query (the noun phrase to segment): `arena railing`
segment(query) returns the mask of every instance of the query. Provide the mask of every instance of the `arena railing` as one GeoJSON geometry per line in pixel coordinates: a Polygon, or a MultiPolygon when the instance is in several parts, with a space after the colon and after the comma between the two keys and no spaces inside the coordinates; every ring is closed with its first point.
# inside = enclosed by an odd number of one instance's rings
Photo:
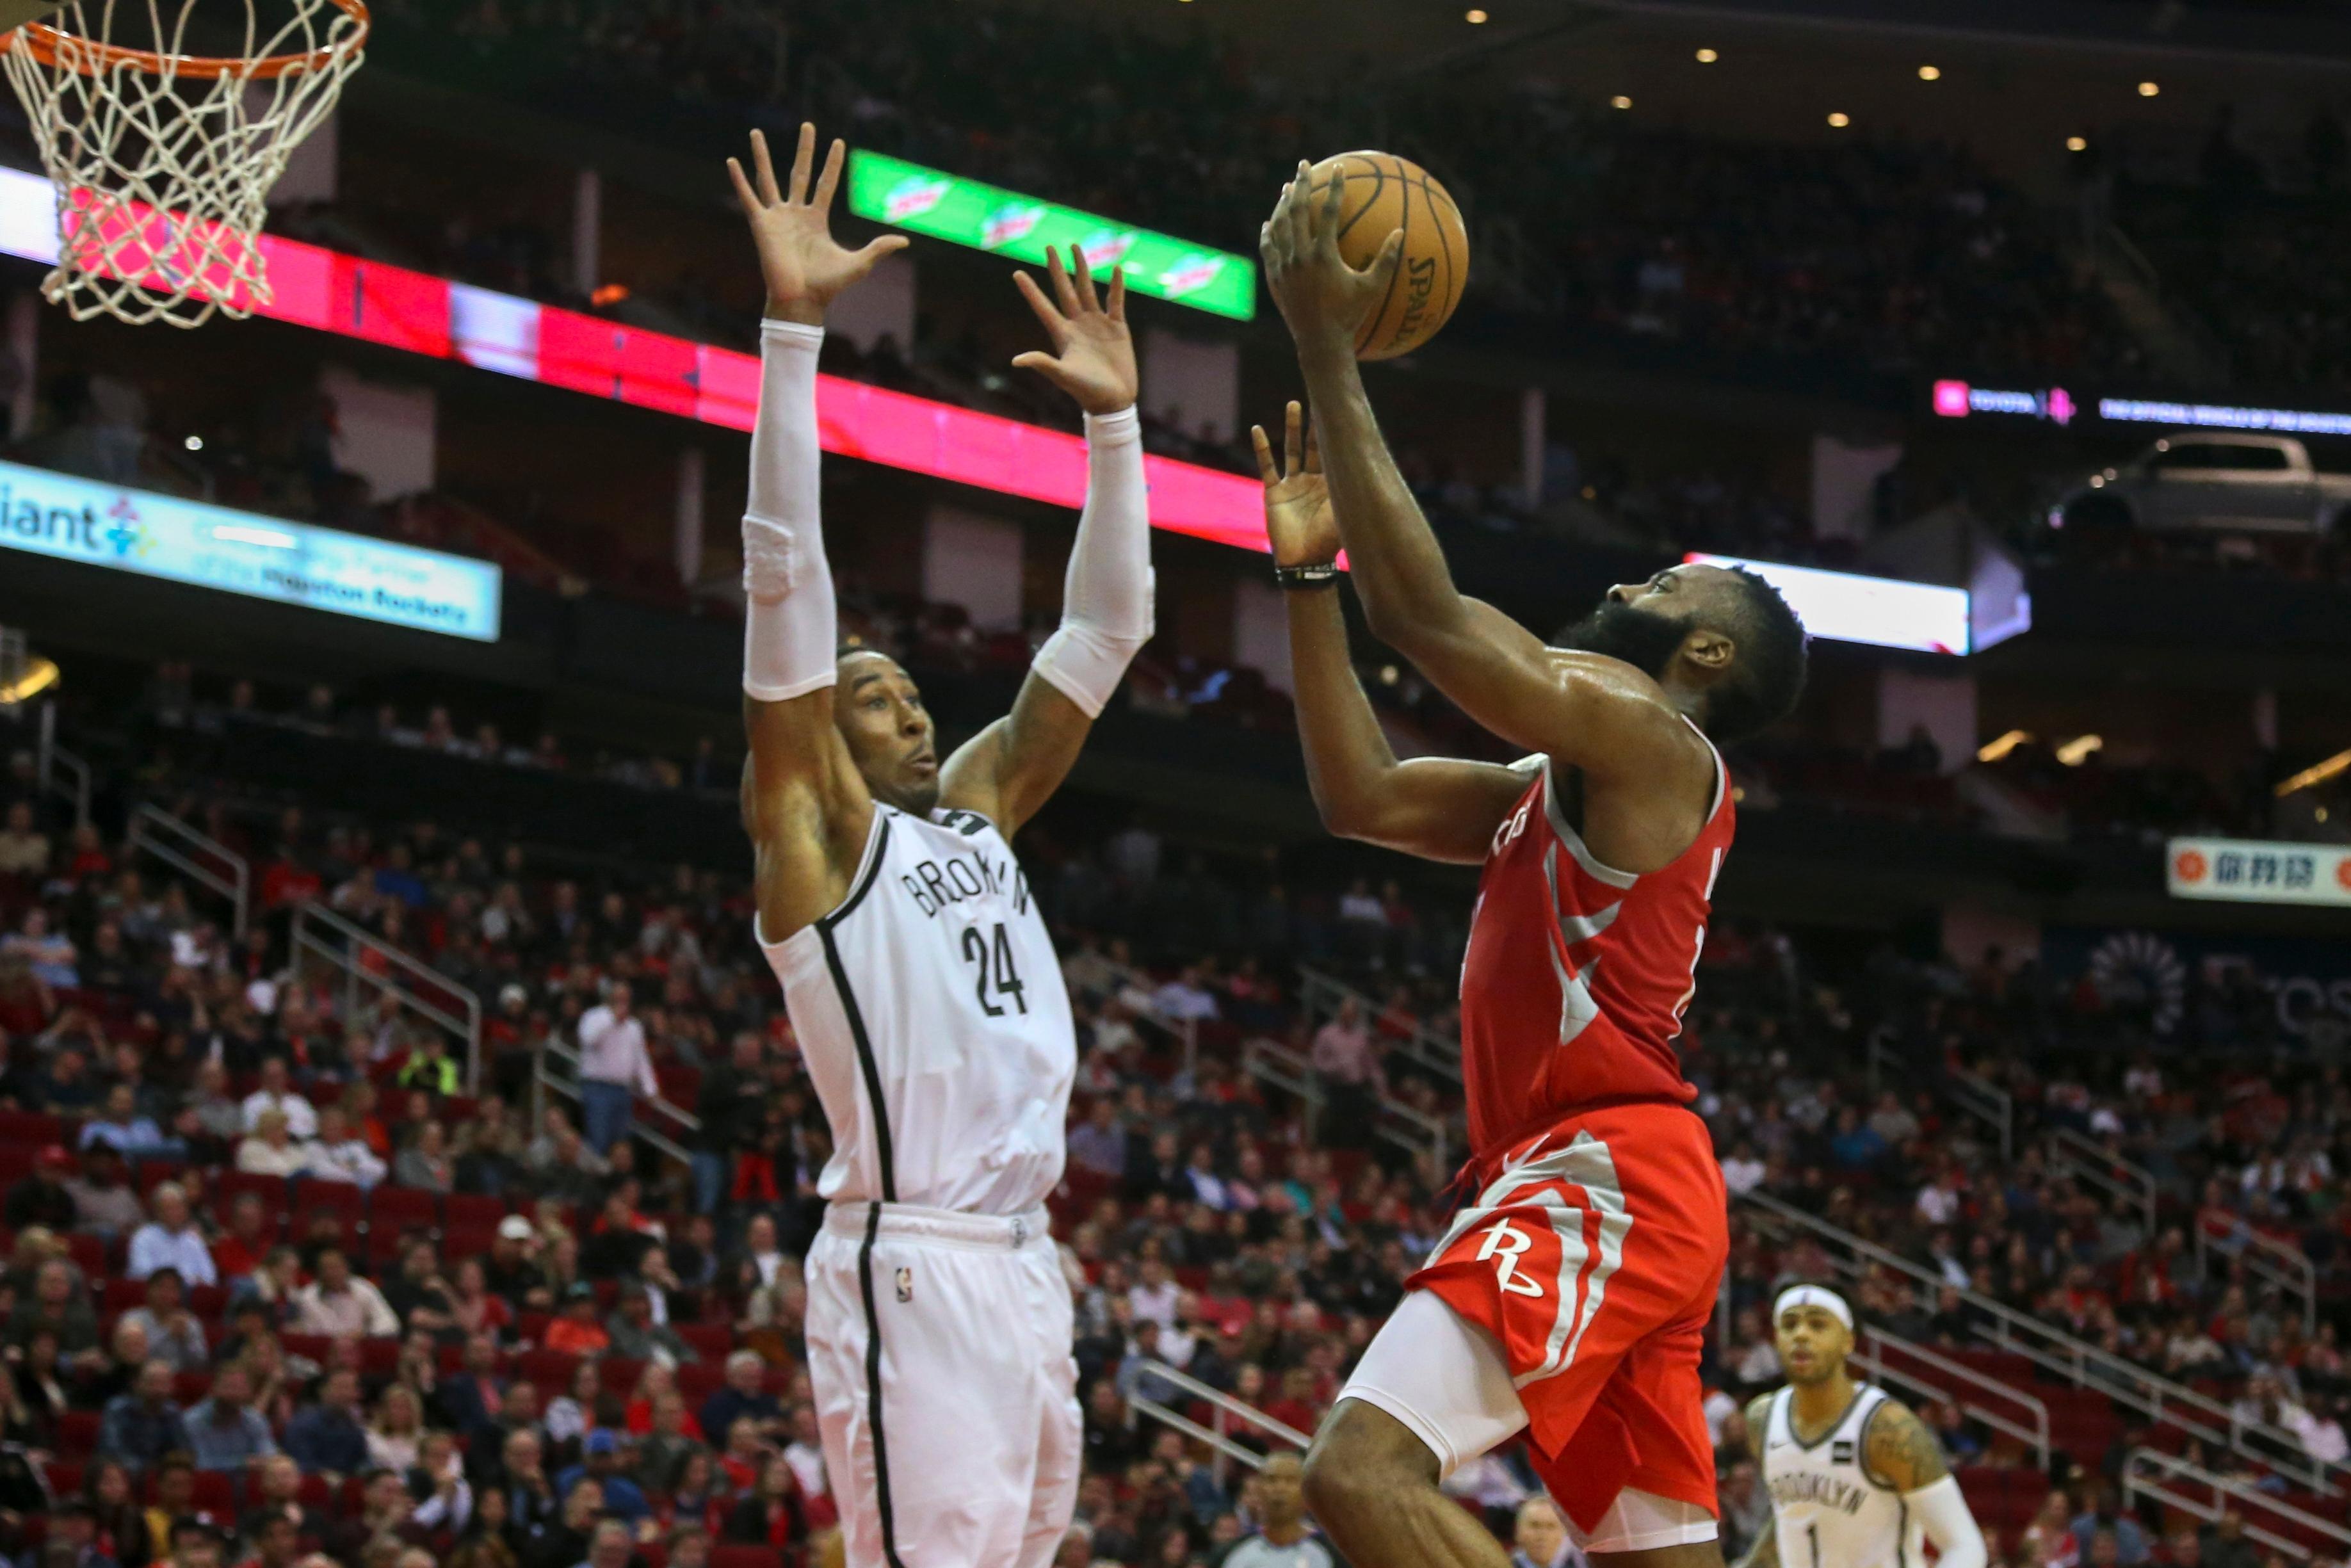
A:
{"type": "Polygon", "coordinates": [[[141,804],[130,815],[128,843],[132,852],[151,855],[229,902],[232,907],[232,933],[240,942],[246,933],[250,914],[251,871],[248,860],[180,818],[151,804],[141,804]]]}
{"type": "MultiPolygon", "coordinates": [[[[1451,1122],[1387,1095],[1374,1101],[1380,1115],[1374,1120],[1371,1134],[1418,1158],[1432,1161],[1429,1170],[1440,1181],[1452,1166],[1449,1157],[1457,1134],[1451,1122]]],[[[1245,1040],[1242,1051],[1243,1072],[1286,1091],[1302,1100],[1318,1124],[1328,1101],[1319,1075],[1307,1056],[1262,1036],[1245,1040]]]]}
{"type": "Polygon", "coordinates": [[[55,702],[46,702],[41,708],[37,753],[37,782],[42,791],[60,797],[74,805],[76,826],[86,826],[90,821],[91,771],[87,762],[56,739],[57,711],[55,702]]]}
{"type": "MultiPolygon", "coordinates": [[[[1356,1001],[1367,1028],[1377,1024],[1385,1009],[1367,995],[1328,974],[1302,966],[1300,998],[1311,1023],[1317,1027],[1335,1015],[1345,1001],[1356,1001]]],[[[1411,1029],[1401,1036],[1388,1036],[1394,1042],[1389,1048],[1414,1064],[1458,1085],[1462,1082],[1459,1043],[1416,1019],[1411,1029]]]]}
{"type": "Polygon", "coordinates": [[[2049,1155],[2052,1170],[2092,1185],[2138,1207],[2148,1238],[2152,1240],[2156,1230],[2159,1185],[2150,1170],[2114,1152],[2090,1135],[2072,1127],[2059,1127],[2051,1131],[2049,1155]]]}
{"type": "MultiPolygon", "coordinates": [[[[658,1095],[649,1098],[634,1097],[630,1137],[643,1140],[681,1165],[691,1165],[694,1146],[699,1144],[702,1125],[697,1115],[658,1095]],[[665,1125],[648,1125],[648,1116],[660,1119],[665,1125]]],[[[543,1124],[547,1094],[552,1092],[578,1107],[582,1100],[580,1085],[580,1053],[551,1035],[542,1041],[533,1062],[532,1124],[535,1129],[543,1124]],[[565,1071],[559,1071],[549,1065],[550,1059],[565,1071]]]]}
{"type": "Polygon", "coordinates": [[[2299,1246],[2262,1233],[2242,1221],[2226,1239],[2210,1234],[2200,1221],[2193,1225],[2195,1257],[2199,1279],[2210,1279],[2216,1259],[2234,1260],[2252,1276],[2300,1298],[2304,1333],[2315,1334],[2317,1326],[2317,1285],[2314,1262],[2299,1246]]]}
{"type": "Polygon", "coordinates": [[[1951,1404],[1963,1414],[1995,1430],[2031,1446],[2043,1470],[2049,1467],[2052,1448],[2050,1416],[2046,1404],[2039,1398],[1921,1344],[1873,1326],[1864,1330],[1863,1343],[1850,1358],[1882,1382],[1891,1383],[1951,1404]],[[2005,1411],[1934,1383],[1907,1366],[1889,1363],[1885,1353],[1890,1349],[1900,1361],[1927,1367],[1954,1384],[1964,1385],[2013,1406],[2030,1419],[2021,1419],[2014,1410],[2005,1411]]]}
{"type": "Polygon", "coordinates": [[[1947,1097],[1959,1109],[1987,1124],[1997,1134],[2002,1163],[2013,1160],[2015,1117],[2013,1097],[1987,1078],[1968,1069],[1961,1068],[1949,1071],[1945,1077],[1947,1097]]]}
{"type": "Polygon", "coordinates": [[[2126,1506],[2145,1496],[2207,1522],[2215,1521],[2232,1509],[2244,1518],[2244,1534],[2272,1549],[2304,1563],[2317,1557],[2338,1563],[2351,1557],[2351,1529],[2279,1499],[2238,1478],[2221,1476],[2180,1457],[2140,1446],[2127,1454],[2121,1479],[2126,1506]],[[2304,1540],[2282,1531],[2296,1531],[2333,1544],[2323,1554],[2304,1540]]]}
{"type": "Polygon", "coordinates": [[[1235,1422],[1265,1434],[1276,1441],[1300,1451],[1311,1446],[1312,1437],[1158,1360],[1146,1357],[1143,1364],[1144,1375],[1165,1384],[1210,1407],[1210,1422],[1205,1425],[1162,1402],[1130,1394],[1127,1397],[1129,1408],[1207,1446],[1215,1455],[1212,1469],[1219,1484],[1224,1481],[1227,1460],[1237,1461],[1253,1469],[1262,1465],[1264,1458],[1230,1437],[1235,1422]]]}
{"type": "Polygon", "coordinates": [[[464,1067],[465,1092],[470,1095],[480,1092],[482,1010],[479,999],[467,987],[387,943],[317,901],[306,901],[294,910],[289,936],[290,957],[298,975],[306,958],[316,958],[340,973],[340,1021],[347,1030],[371,1023],[379,1027],[410,1017],[448,1035],[464,1067]]]}
{"type": "Polygon", "coordinates": [[[2210,1442],[2226,1444],[2236,1453],[2324,1496],[2344,1495],[2351,1467],[2314,1458],[2302,1450],[2298,1435],[2284,1427],[2241,1417],[2231,1406],[1968,1288],[1952,1286],[1938,1272],[1774,1197],[1751,1190],[1737,1199],[1770,1230],[1804,1232],[1822,1244],[1832,1267],[1850,1280],[1859,1281],[1874,1269],[1883,1269],[1913,1281],[1928,1303],[1942,1290],[1953,1290],[1974,1312],[1973,1331],[1988,1348],[2021,1354],[2034,1364],[2149,1418],[2210,1442]]]}

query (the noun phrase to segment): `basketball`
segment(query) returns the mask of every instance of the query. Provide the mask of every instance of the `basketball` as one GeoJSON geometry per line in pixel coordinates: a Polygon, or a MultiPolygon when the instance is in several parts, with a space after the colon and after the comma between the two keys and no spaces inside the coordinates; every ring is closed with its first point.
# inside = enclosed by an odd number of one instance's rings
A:
{"type": "Polygon", "coordinates": [[[1373,263],[1388,235],[1400,227],[1405,235],[1401,261],[1384,299],[1359,330],[1356,345],[1359,359],[1382,361],[1419,349],[1443,327],[1458,305],[1468,273],[1468,245],[1458,208],[1444,186],[1415,162],[1385,152],[1361,151],[1339,154],[1316,163],[1310,172],[1311,190],[1321,194],[1333,177],[1345,177],[1338,246],[1348,265],[1360,269],[1373,263]]]}

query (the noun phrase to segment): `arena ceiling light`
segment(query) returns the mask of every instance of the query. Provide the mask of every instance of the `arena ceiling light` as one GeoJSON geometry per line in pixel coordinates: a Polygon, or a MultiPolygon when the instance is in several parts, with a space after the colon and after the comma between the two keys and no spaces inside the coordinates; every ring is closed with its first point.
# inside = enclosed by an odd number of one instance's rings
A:
{"type": "Polygon", "coordinates": [[[1931,64],[1919,66],[1917,75],[1920,80],[1928,82],[1934,82],[1940,79],[1942,73],[1939,68],[1931,64]]]}
{"type": "Polygon", "coordinates": [[[1841,129],[1848,127],[1851,123],[1849,115],[1843,111],[1831,111],[1826,118],[1826,122],[1831,128],[1841,129]]]}
{"type": "Polygon", "coordinates": [[[2011,728],[1980,748],[1976,756],[1979,762],[1991,764],[2003,760],[2019,747],[2031,741],[2032,737],[2029,732],[2021,728],[2011,728]]]}
{"type": "Polygon", "coordinates": [[[1696,52],[1695,57],[1699,64],[1715,64],[1719,58],[1718,51],[1710,47],[1700,47],[1696,52]]]}
{"type": "Polygon", "coordinates": [[[2159,95],[2161,89],[2159,84],[2153,80],[2142,80],[2137,85],[2137,94],[2143,98],[2154,98],[2159,95]]]}
{"type": "Polygon", "coordinates": [[[1123,264],[1129,290],[1236,319],[1249,320],[1256,313],[1256,267],[1250,259],[862,149],[850,153],[847,185],[849,207],[856,215],[941,240],[1041,266],[1049,246],[1075,248],[1099,274],[1123,264]]]}
{"type": "Polygon", "coordinates": [[[2283,799],[2303,789],[2317,786],[2351,770],[2351,749],[2346,749],[2323,760],[2283,781],[2275,787],[2274,793],[2277,798],[2283,799]]]}

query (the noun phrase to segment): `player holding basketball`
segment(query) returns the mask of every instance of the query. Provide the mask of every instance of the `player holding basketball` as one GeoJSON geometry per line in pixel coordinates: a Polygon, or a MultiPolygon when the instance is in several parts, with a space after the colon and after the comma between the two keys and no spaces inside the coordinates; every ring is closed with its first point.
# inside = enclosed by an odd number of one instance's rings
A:
{"type": "Polygon", "coordinates": [[[768,289],[761,389],[746,519],[746,823],[756,845],[757,934],[779,982],[836,1145],[818,1185],[831,1208],[807,1260],[809,1358],[827,1466],[841,1496],[850,1568],[1043,1568],[1072,1515],[1082,1443],[1071,1356],[1071,1307],[1041,1205],[1060,1178],[1076,1054],[1071,1017],[1052,944],[1008,840],[1053,794],[1153,622],[1144,466],[1122,276],[1100,302],[1082,258],[1072,279],[1053,258],[1050,299],[1025,275],[1018,282],[1054,347],[1015,359],[1068,392],[1085,410],[1091,479],[1067,573],[1062,624],[1039,653],[1010,712],[938,764],[933,722],[907,673],[878,651],[837,648],[835,601],[820,524],[816,362],[827,306],[904,240],[886,237],[852,253],[830,237],[827,216],[844,159],[836,141],[811,185],[815,132],[803,126],[788,188],[779,192],[763,140],[753,134],[753,175],[728,164],[757,244],[768,289]]]}
{"type": "Polygon", "coordinates": [[[1750,1402],[1746,1416],[1773,1505],[1773,1529],[1761,1536],[1740,1568],[1899,1568],[1925,1563],[1921,1541],[1934,1543],[1941,1568],[1985,1568],[1987,1546],[1933,1435],[1912,1411],[1879,1388],[1856,1385],[1846,1364],[1855,1339],[1852,1309],[1839,1293],[1814,1284],[1783,1290],[1773,1305],[1773,1333],[1789,1386],[1750,1402]]]}
{"type": "Polygon", "coordinates": [[[1310,1455],[1306,1489],[1318,1517],[1355,1568],[1505,1568],[1501,1548],[1437,1486],[1458,1464],[1527,1429],[1543,1478],[1594,1561],[1654,1568],[1719,1568],[1715,1482],[1698,1375],[1701,1343],[1728,1249],[1724,1186],[1672,1043],[1690,998],[1713,886],[1734,831],[1728,778],[1713,743],[1754,732],[1788,713],[1800,693],[1805,659],[1802,625],[1769,585],[1747,573],[1685,565],[1611,591],[1598,611],[1551,647],[1492,608],[1461,595],[1379,432],[1357,370],[1353,339],[1394,274],[1401,235],[1363,273],[1337,255],[1340,181],[1307,200],[1304,165],[1261,235],[1269,281],[1294,337],[1328,481],[1300,444],[1294,407],[1284,471],[1259,439],[1279,579],[1288,588],[1295,692],[1311,780],[1326,824],[1341,834],[1441,861],[1485,865],[1461,982],[1463,1064],[1477,1191],[1362,1360],[1310,1455]],[[1333,559],[1343,543],[1372,628],[1478,723],[1534,754],[1520,766],[1394,758],[1349,663],[1333,559]]]}

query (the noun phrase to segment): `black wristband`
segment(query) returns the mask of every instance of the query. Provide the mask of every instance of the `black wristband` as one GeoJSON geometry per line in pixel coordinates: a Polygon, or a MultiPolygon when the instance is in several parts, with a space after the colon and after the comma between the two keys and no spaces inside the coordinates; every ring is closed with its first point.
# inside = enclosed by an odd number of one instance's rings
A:
{"type": "Polygon", "coordinates": [[[1341,570],[1334,561],[1292,566],[1276,566],[1274,574],[1278,585],[1284,590],[1294,591],[1335,588],[1341,575],[1341,570]]]}

